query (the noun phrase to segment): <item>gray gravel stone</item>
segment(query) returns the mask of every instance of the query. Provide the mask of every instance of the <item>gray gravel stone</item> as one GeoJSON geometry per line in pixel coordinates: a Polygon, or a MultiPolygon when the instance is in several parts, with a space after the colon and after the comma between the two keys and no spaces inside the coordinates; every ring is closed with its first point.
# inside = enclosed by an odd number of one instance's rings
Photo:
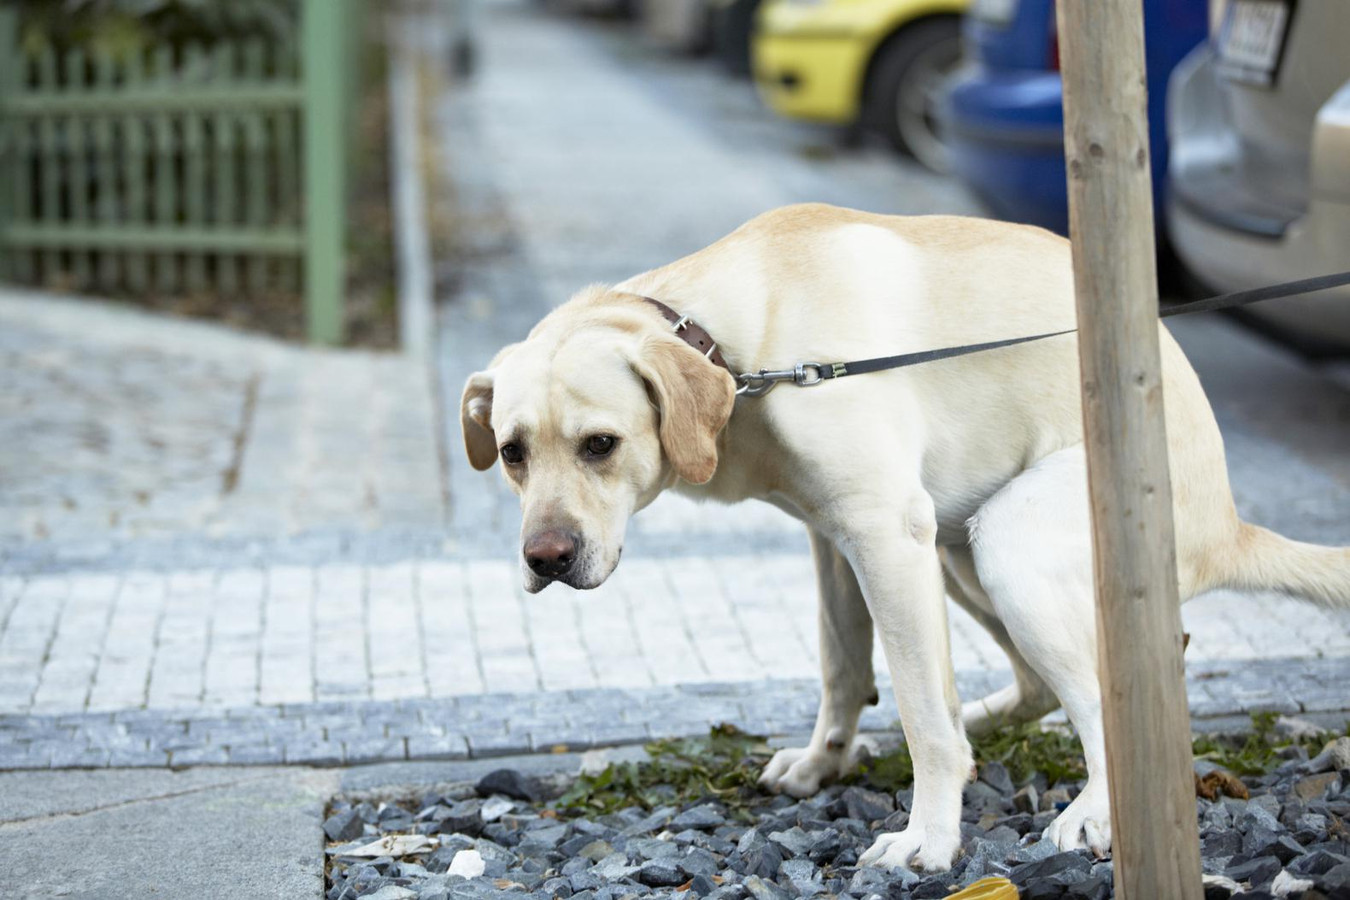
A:
{"type": "Polygon", "coordinates": [[[801,856],[807,854],[811,849],[814,843],[813,838],[799,827],[795,826],[784,831],[774,831],[767,836],[771,842],[781,848],[787,856],[801,856]]]}
{"type": "Polygon", "coordinates": [[[1024,886],[1034,881],[1049,880],[1065,885],[1081,880],[1090,874],[1091,864],[1087,858],[1077,851],[1055,854],[1036,861],[1026,863],[1013,868],[1010,879],[1015,885],[1024,886]]]}
{"type": "Polygon", "coordinates": [[[854,785],[843,792],[840,798],[844,804],[848,817],[869,823],[885,819],[895,812],[895,802],[891,796],[854,785]]]}
{"type": "Polygon", "coordinates": [[[1000,762],[989,762],[979,768],[979,780],[992,787],[1002,795],[1011,795],[1014,790],[1014,785],[1006,767],[1000,762]]]}
{"type": "Polygon", "coordinates": [[[530,802],[539,800],[541,797],[538,784],[534,780],[513,769],[500,769],[489,773],[477,782],[476,789],[480,796],[487,797],[496,794],[504,795],[513,799],[530,802]]]}
{"type": "Polygon", "coordinates": [[[785,877],[795,885],[816,880],[819,871],[816,865],[808,859],[792,859],[784,862],[780,868],[780,877],[785,877]]]}
{"type": "Polygon", "coordinates": [[[1242,835],[1236,831],[1228,830],[1216,830],[1206,835],[1202,841],[1202,856],[1207,858],[1214,857],[1231,857],[1241,851],[1242,845],[1242,835]]]}
{"type": "Polygon", "coordinates": [[[1350,862],[1350,857],[1326,851],[1317,850],[1295,860],[1288,864],[1287,868],[1291,873],[1301,876],[1315,876],[1324,874],[1339,865],[1350,862]]]}
{"type": "Polygon", "coordinates": [[[624,848],[630,858],[647,860],[665,858],[673,858],[681,855],[681,849],[676,843],[656,838],[635,838],[628,841],[624,848]]]}
{"type": "Polygon", "coordinates": [[[1263,856],[1231,866],[1225,871],[1225,875],[1235,881],[1248,883],[1253,887],[1261,886],[1269,883],[1283,868],[1279,859],[1273,856],[1263,856]]]}
{"type": "Polygon", "coordinates": [[[641,882],[653,887],[668,887],[678,885],[689,879],[672,860],[664,859],[654,859],[646,861],[641,867],[637,876],[641,882]]]}
{"type": "Polygon", "coordinates": [[[684,856],[678,859],[678,866],[685,875],[691,878],[698,875],[712,876],[718,873],[721,867],[716,856],[712,852],[699,848],[691,848],[684,856]]]}
{"type": "Polygon", "coordinates": [[[1293,794],[1305,802],[1323,800],[1341,793],[1342,787],[1341,779],[1338,772],[1327,772],[1308,776],[1298,780],[1293,787],[1293,794]]]}
{"type": "Polygon", "coordinates": [[[1316,879],[1316,884],[1327,889],[1350,889],[1350,863],[1343,863],[1334,867],[1316,879]]]}
{"type": "Polygon", "coordinates": [[[323,824],[323,830],[330,841],[351,841],[364,834],[364,824],[359,814],[353,808],[330,816],[323,824]]]}
{"type": "Polygon", "coordinates": [[[476,837],[482,830],[484,823],[481,815],[483,803],[476,799],[470,799],[457,802],[448,807],[446,814],[439,820],[439,830],[444,833],[458,833],[476,837]]]}
{"type": "Polygon", "coordinates": [[[776,876],[783,860],[783,853],[775,843],[764,843],[755,848],[742,853],[741,866],[741,871],[748,875],[753,875],[763,878],[772,879],[776,876]]]}
{"type": "Polygon", "coordinates": [[[751,875],[745,879],[744,888],[755,900],[792,900],[792,895],[771,881],[767,881],[757,876],[751,875]]]}
{"type": "Polygon", "coordinates": [[[628,858],[625,854],[617,852],[595,864],[591,871],[595,875],[606,880],[617,881],[628,877],[638,871],[639,867],[630,864],[628,858]]]}
{"type": "Polygon", "coordinates": [[[695,829],[713,829],[725,823],[725,815],[715,807],[709,804],[694,807],[678,814],[670,821],[669,826],[672,830],[695,829]]]}
{"type": "Polygon", "coordinates": [[[402,886],[392,885],[386,885],[374,893],[362,895],[365,900],[412,900],[418,896],[417,892],[402,886]]]}
{"type": "Polygon", "coordinates": [[[569,875],[569,880],[571,887],[574,892],[597,889],[603,886],[604,880],[601,876],[593,872],[588,871],[569,875]]]}
{"type": "Polygon", "coordinates": [[[1045,859],[1059,853],[1058,848],[1051,842],[1047,840],[1039,840],[1015,848],[1007,855],[1006,860],[1011,866],[1045,859]]]}
{"type": "Polygon", "coordinates": [[[1039,795],[1034,785],[1027,785],[1015,792],[1012,799],[1013,807],[1017,812],[1031,815],[1038,811],[1039,795]]]}
{"type": "Polygon", "coordinates": [[[717,884],[707,875],[700,874],[694,876],[690,883],[690,889],[693,894],[699,897],[706,897],[717,890],[717,884]]]}
{"type": "Polygon", "coordinates": [[[569,879],[562,877],[554,877],[543,882],[542,888],[552,897],[570,898],[573,892],[573,890],[569,879]]]}

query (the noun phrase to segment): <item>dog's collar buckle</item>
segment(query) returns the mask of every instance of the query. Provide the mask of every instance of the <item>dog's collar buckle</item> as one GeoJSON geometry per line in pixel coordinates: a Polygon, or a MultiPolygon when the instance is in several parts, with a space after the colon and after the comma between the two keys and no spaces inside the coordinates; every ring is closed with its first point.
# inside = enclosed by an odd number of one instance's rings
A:
{"type": "Polygon", "coordinates": [[[681,314],[660,301],[644,296],[643,299],[655,307],[670,325],[672,332],[682,340],[701,354],[710,362],[737,377],[725,360],[715,340],[701,325],[689,316],[681,314]]]}

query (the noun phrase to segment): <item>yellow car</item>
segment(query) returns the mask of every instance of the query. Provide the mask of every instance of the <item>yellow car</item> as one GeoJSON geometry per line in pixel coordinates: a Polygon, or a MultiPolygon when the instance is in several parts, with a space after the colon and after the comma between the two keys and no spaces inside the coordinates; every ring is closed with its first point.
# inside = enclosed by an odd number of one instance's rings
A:
{"type": "Polygon", "coordinates": [[[765,0],[760,10],[753,47],[754,77],[761,93],[772,109],[786,116],[845,125],[864,124],[880,129],[898,147],[933,169],[945,169],[946,152],[935,126],[934,108],[937,86],[961,61],[960,17],[971,0],[765,0]]]}

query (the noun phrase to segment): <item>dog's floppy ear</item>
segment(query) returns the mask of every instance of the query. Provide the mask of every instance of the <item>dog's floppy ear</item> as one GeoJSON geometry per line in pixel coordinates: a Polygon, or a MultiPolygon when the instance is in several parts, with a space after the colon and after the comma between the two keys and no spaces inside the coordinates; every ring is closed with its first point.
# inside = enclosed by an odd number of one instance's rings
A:
{"type": "Polygon", "coordinates": [[[488,369],[470,375],[466,382],[461,399],[461,423],[467,456],[472,466],[479,471],[488,470],[497,459],[497,445],[491,422],[495,369],[516,345],[512,344],[502,349],[491,362],[488,369]]]}
{"type": "Polygon", "coordinates": [[[735,381],[725,369],[712,364],[687,344],[674,337],[652,338],[644,341],[633,364],[634,369],[646,382],[657,403],[660,416],[660,439],[664,452],[678,475],[686,481],[695,484],[705,484],[714,474],[718,460],[716,438],[728,420],[735,400],[735,381]]]}

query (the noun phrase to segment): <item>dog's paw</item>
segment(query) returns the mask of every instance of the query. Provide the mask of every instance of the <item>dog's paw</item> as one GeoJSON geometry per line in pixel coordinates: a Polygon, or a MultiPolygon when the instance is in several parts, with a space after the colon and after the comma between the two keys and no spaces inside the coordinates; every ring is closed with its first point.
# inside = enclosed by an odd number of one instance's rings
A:
{"type": "Polygon", "coordinates": [[[859,859],[859,865],[890,869],[903,867],[928,872],[943,872],[950,869],[960,848],[959,834],[946,835],[936,834],[927,829],[911,827],[902,831],[880,835],[870,848],[859,859]]]}
{"type": "Polygon", "coordinates": [[[796,798],[804,798],[816,794],[823,784],[836,780],[843,774],[843,753],[828,751],[818,751],[808,747],[779,750],[767,765],[758,782],[760,786],[775,793],[785,793],[796,798]]]}
{"type": "Polygon", "coordinates": [[[1109,800],[1105,791],[1093,790],[1090,784],[1045,830],[1044,839],[1052,841],[1061,851],[1066,851],[1087,848],[1100,859],[1109,855],[1111,843],[1111,826],[1109,800]]]}
{"type": "Polygon", "coordinates": [[[765,768],[758,782],[761,787],[775,793],[786,793],[799,799],[813,795],[823,786],[838,780],[853,771],[860,763],[876,757],[879,753],[877,743],[870,738],[859,735],[852,740],[846,752],[825,747],[790,748],[777,751],[765,768]]]}

